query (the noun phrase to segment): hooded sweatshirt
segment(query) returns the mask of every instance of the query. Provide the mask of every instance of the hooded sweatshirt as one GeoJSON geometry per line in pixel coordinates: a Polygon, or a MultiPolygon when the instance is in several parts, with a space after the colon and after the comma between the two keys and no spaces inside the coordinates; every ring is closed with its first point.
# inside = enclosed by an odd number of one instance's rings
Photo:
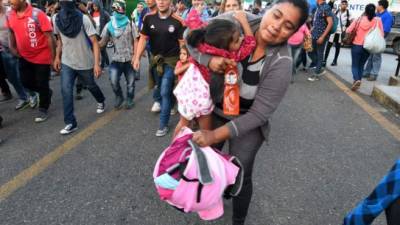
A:
{"type": "Polygon", "coordinates": [[[357,29],[355,39],[354,37],[353,44],[356,45],[363,45],[365,37],[367,36],[370,30],[372,30],[377,24],[377,26],[381,32],[381,33],[383,37],[383,28],[382,23],[380,18],[377,17],[373,18],[370,22],[367,17],[368,16],[362,16],[361,19],[354,20],[351,24],[347,29],[346,31],[347,33],[351,33],[354,29],[357,29]]]}

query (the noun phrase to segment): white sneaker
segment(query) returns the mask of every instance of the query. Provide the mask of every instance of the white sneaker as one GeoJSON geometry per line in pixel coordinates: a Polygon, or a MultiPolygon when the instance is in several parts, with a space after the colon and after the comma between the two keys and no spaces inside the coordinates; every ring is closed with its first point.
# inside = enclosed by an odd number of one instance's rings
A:
{"type": "Polygon", "coordinates": [[[165,136],[168,132],[169,131],[168,127],[164,127],[164,128],[157,130],[155,136],[160,137],[161,137],[165,136]]]}
{"type": "Polygon", "coordinates": [[[64,135],[72,133],[78,129],[76,125],[75,126],[72,124],[68,124],[67,126],[60,131],[60,134],[64,135]]]}
{"type": "Polygon", "coordinates": [[[104,102],[102,103],[97,103],[97,111],[96,109],[97,114],[100,114],[104,112],[105,110],[105,103],[104,102]]]}
{"type": "Polygon", "coordinates": [[[154,103],[151,109],[151,112],[155,112],[156,113],[161,111],[161,106],[159,102],[154,102],[154,103]]]}

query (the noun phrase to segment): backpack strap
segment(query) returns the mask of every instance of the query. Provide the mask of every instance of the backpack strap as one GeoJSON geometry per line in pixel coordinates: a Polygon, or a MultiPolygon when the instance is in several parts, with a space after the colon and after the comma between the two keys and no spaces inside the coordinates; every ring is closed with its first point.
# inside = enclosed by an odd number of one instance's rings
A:
{"type": "Polygon", "coordinates": [[[33,7],[32,10],[32,18],[35,22],[38,28],[40,28],[40,23],[38,17],[39,13],[41,12],[40,9],[33,7]]]}

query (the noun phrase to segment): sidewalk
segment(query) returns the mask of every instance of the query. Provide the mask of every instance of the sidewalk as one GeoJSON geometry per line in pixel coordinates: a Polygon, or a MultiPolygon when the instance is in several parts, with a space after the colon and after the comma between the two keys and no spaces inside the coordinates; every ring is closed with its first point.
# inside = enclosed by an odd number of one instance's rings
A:
{"type": "MultiPolygon", "coordinates": [[[[397,64],[396,55],[388,54],[382,54],[382,64],[380,72],[377,81],[373,82],[368,81],[365,79],[362,80],[362,84],[359,92],[360,92],[366,95],[371,96],[373,89],[374,85],[388,85],[389,77],[395,74],[397,64]]],[[[334,55],[334,51],[335,51],[334,47],[333,47],[328,58],[327,63],[327,69],[329,70],[351,84],[353,81],[351,70],[351,55],[350,48],[342,48],[338,60],[338,66],[329,66],[332,62],[334,55]]]]}

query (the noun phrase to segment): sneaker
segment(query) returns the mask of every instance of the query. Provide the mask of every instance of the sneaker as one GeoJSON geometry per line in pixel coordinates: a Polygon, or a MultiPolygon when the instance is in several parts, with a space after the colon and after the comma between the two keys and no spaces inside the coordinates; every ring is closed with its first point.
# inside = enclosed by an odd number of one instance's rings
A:
{"type": "Polygon", "coordinates": [[[15,110],[20,110],[24,109],[30,105],[30,104],[29,100],[23,100],[19,99],[17,105],[15,106],[15,110]]]}
{"type": "Polygon", "coordinates": [[[164,127],[164,128],[157,130],[155,135],[158,137],[162,137],[165,136],[168,132],[169,131],[168,127],[164,127]]]}
{"type": "Polygon", "coordinates": [[[324,69],[320,69],[322,70],[318,73],[315,73],[316,76],[319,77],[325,74],[326,72],[326,70],[324,69]]]}
{"type": "Polygon", "coordinates": [[[356,91],[360,88],[361,84],[361,81],[359,80],[355,81],[354,81],[352,86],[351,89],[352,91],[356,91]]]}
{"type": "Polygon", "coordinates": [[[48,118],[48,114],[47,110],[43,110],[39,109],[39,111],[37,115],[34,120],[36,123],[40,123],[46,121],[48,118]]]}
{"type": "Polygon", "coordinates": [[[97,103],[97,108],[96,112],[99,114],[103,113],[105,110],[105,103],[104,102],[102,103],[97,103]]]}
{"type": "Polygon", "coordinates": [[[64,127],[66,128],[63,128],[60,132],[60,134],[64,135],[72,133],[78,129],[77,126],[78,125],[69,124],[64,127]]]}
{"type": "Polygon", "coordinates": [[[337,66],[337,62],[333,62],[332,61],[331,66],[337,66]]]}
{"type": "Polygon", "coordinates": [[[116,98],[114,108],[117,109],[121,109],[123,106],[124,100],[122,96],[116,96],[116,98]]]}
{"type": "Polygon", "coordinates": [[[366,79],[369,81],[376,81],[377,79],[377,77],[371,75],[369,78],[366,79]]]}
{"type": "Polygon", "coordinates": [[[317,81],[320,80],[318,76],[314,75],[310,77],[307,79],[307,80],[311,82],[317,81]]]}
{"type": "Polygon", "coordinates": [[[172,107],[170,114],[172,116],[177,114],[177,109],[173,108],[172,107]]]}
{"type": "Polygon", "coordinates": [[[133,108],[134,104],[134,103],[133,99],[127,99],[126,103],[125,108],[128,109],[128,110],[133,108]]]}
{"type": "Polygon", "coordinates": [[[39,98],[37,93],[33,94],[35,95],[29,97],[29,104],[32,109],[37,107],[39,103],[39,98]]]}
{"type": "Polygon", "coordinates": [[[154,103],[151,109],[151,112],[155,112],[156,113],[161,111],[161,106],[159,102],[154,102],[154,103]]]}
{"type": "Polygon", "coordinates": [[[5,94],[0,98],[0,102],[4,102],[8,101],[12,99],[12,94],[5,94]]]}

